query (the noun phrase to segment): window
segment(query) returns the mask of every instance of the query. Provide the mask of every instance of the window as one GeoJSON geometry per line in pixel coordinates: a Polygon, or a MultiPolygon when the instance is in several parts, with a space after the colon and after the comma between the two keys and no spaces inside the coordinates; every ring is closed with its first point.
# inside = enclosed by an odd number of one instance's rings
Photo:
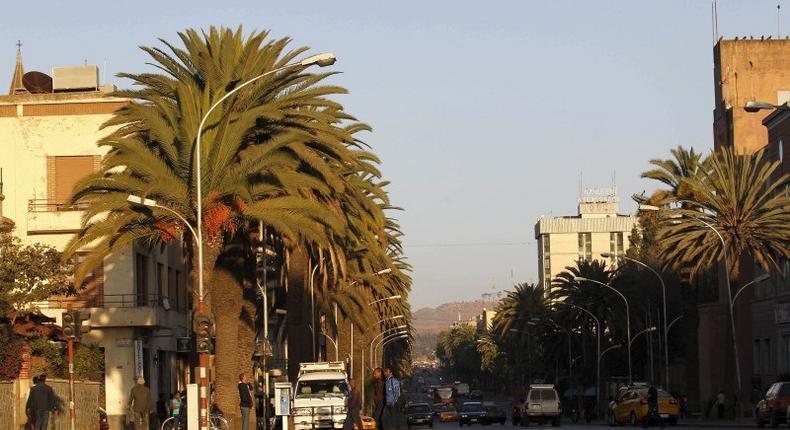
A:
{"type": "Polygon", "coordinates": [[[65,203],[71,196],[73,189],[77,182],[86,176],[98,170],[100,160],[100,156],[88,155],[90,156],[47,156],[47,194],[48,206],[50,210],[66,210],[65,203]]]}
{"type": "Polygon", "coordinates": [[[175,283],[176,287],[177,309],[182,310],[187,306],[185,294],[183,282],[182,275],[180,271],[176,270],[175,273],[175,283]]]}
{"type": "Polygon", "coordinates": [[[140,253],[136,253],[135,270],[136,300],[137,306],[146,306],[148,302],[149,287],[148,283],[149,261],[149,257],[140,253]]]}
{"type": "Polygon", "coordinates": [[[782,337],[782,370],[786,372],[790,371],[790,334],[784,334],[782,337]]]}
{"type": "Polygon", "coordinates": [[[166,281],[165,276],[165,271],[163,263],[157,263],[156,279],[157,287],[157,294],[159,295],[160,303],[162,298],[167,297],[168,294],[166,281]]]}
{"type": "Polygon", "coordinates": [[[759,339],[755,339],[753,342],[753,374],[760,374],[761,367],[760,353],[761,343],[759,339]]]}
{"type": "Polygon", "coordinates": [[[178,303],[177,301],[178,297],[177,290],[177,286],[175,278],[175,270],[171,267],[167,267],[167,281],[168,297],[170,304],[171,308],[178,308],[178,303]]]}
{"type": "Polygon", "coordinates": [[[591,233],[578,233],[578,237],[579,259],[590,261],[592,260],[592,248],[591,233]]]}
{"type": "Polygon", "coordinates": [[[551,271],[551,266],[550,253],[551,249],[550,242],[550,235],[542,235],[540,244],[541,244],[542,263],[543,277],[543,282],[544,292],[547,293],[550,291],[552,278],[551,271]]]}
{"type": "Polygon", "coordinates": [[[612,255],[610,258],[612,267],[616,267],[618,260],[623,254],[624,250],[623,239],[623,232],[610,232],[610,252],[612,255]]]}

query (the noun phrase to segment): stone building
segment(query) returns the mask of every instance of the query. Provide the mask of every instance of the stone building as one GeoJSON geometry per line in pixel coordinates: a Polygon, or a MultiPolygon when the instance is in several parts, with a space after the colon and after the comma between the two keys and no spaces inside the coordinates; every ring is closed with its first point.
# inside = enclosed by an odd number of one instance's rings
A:
{"type": "Polygon", "coordinates": [[[550,293],[552,280],[567,267],[575,265],[576,260],[606,260],[610,268],[616,266],[618,259],[630,246],[630,235],[637,222],[637,217],[619,214],[619,200],[614,188],[588,190],[579,198],[578,215],[547,218],[540,218],[535,225],[535,236],[538,247],[538,265],[540,273],[540,284],[544,287],[546,294],[550,293]],[[612,257],[604,258],[601,253],[611,253],[612,257]]]}
{"type": "MultiPolygon", "coordinates": [[[[97,169],[105,150],[97,146],[97,141],[109,131],[99,129],[127,100],[107,95],[113,89],[99,85],[98,70],[94,65],[54,69],[51,80],[44,74],[25,74],[19,51],[8,95],[0,96],[0,166],[3,171],[0,189],[0,228],[9,229],[26,244],[42,243],[62,249],[80,228],[84,207],[71,206],[67,201],[76,182],[97,169]]],[[[60,322],[62,313],[68,305],[90,313],[91,332],[83,336],[83,342],[96,344],[103,348],[105,359],[105,404],[113,428],[120,428],[129,392],[136,376],[145,376],[154,396],[169,393],[183,387],[188,377],[187,355],[177,352],[176,337],[188,335],[190,304],[188,270],[181,249],[175,245],[152,247],[133,245],[104,259],[104,263],[95,269],[86,286],[77,297],[54,297],[40,305],[44,313],[60,322]]]]}

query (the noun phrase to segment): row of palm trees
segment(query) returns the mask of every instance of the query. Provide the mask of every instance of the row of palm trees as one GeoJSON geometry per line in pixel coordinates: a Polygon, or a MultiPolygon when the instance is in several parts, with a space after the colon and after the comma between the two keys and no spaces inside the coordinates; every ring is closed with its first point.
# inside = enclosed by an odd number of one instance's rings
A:
{"type": "MultiPolygon", "coordinates": [[[[780,264],[790,258],[790,200],[788,196],[789,176],[781,172],[779,162],[767,160],[762,152],[740,154],[724,147],[705,157],[691,149],[678,148],[672,150],[672,159],[650,161],[654,168],[641,175],[664,185],[650,196],[633,196],[644,210],[639,213],[640,225],[631,235],[631,246],[626,255],[655,269],[665,281],[669,294],[667,301],[667,325],[672,326],[667,346],[658,342],[660,348],[667,348],[676,357],[684,357],[686,344],[696,345],[696,304],[716,295],[718,267],[733,280],[730,295],[751,280],[752,274],[744,273],[745,261],[752,261],[759,270],[781,275],[780,264]]],[[[491,337],[508,363],[504,372],[507,380],[514,381],[521,375],[568,378],[575,373],[576,384],[592,386],[596,378],[595,341],[597,333],[601,335],[602,351],[633,346],[635,378],[659,380],[658,359],[648,362],[654,343],[649,339],[655,331],[661,331],[663,305],[657,277],[643,268],[621,261],[609,268],[603,260],[580,260],[554,278],[549,293],[538,285],[518,284],[499,305],[491,337]],[[630,305],[630,321],[626,321],[625,301],[630,305]],[[626,334],[627,322],[631,325],[631,338],[626,334]],[[528,341],[530,346],[527,358],[523,356],[528,341]]],[[[610,354],[604,364],[603,374],[625,376],[625,354],[610,354]]]]}
{"type": "MultiPolygon", "coordinates": [[[[119,74],[134,85],[112,95],[132,100],[103,125],[109,132],[98,144],[108,150],[98,171],[77,184],[71,203],[89,203],[80,232],[67,247],[66,257],[87,248],[91,252],[75,273],[78,283],[108,255],[133,244],[152,246],[170,242],[181,243],[195,264],[198,243],[173,210],[194,226],[202,221],[205,303],[216,324],[216,404],[229,415],[237,410],[236,374],[249,370],[256,334],[255,274],[255,248],[264,247],[281,258],[273,280],[289,290],[285,305],[296,314],[309,305],[306,286],[313,282],[316,312],[331,316],[336,303],[339,315],[361,331],[382,330],[376,322],[388,315],[410,315],[406,299],[410,288],[409,265],[404,259],[399,224],[390,214],[394,211],[378,166],[380,161],[359,135],[371,128],[350,115],[335,98],[348,91],[330,82],[334,73],[312,73],[298,66],[267,75],[233,94],[209,114],[202,129],[201,153],[195,154],[199,124],[212,105],[242,83],[293,62],[307,51],[307,47],[291,48],[290,38],[272,39],[267,32],[244,33],[241,29],[211,28],[207,31],[189,30],[179,33],[180,45],[162,40],[162,47],[144,47],[156,72],[119,74]],[[128,204],[129,194],[156,200],[156,207],[128,204]],[[402,300],[385,300],[369,308],[368,302],[397,294],[402,300]],[[196,157],[202,164],[201,178],[196,177],[196,157]],[[196,211],[198,199],[202,202],[202,214],[196,211]],[[199,196],[196,191],[198,180],[203,189],[199,196]],[[385,276],[374,274],[388,268],[385,276]]],[[[289,311],[289,320],[304,327],[311,318],[294,321],[289,311]]]]}

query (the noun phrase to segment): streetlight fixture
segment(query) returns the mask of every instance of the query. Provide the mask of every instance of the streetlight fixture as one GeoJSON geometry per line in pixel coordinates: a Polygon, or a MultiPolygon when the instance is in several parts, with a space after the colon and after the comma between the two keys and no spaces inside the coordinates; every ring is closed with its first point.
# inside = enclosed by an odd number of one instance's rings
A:
{"type": "Polygon", "coordinates": [[[669,390],[669,356],[668,352],[669,348],[668,339],[667,300],[666,295],[666,287],[663,278],[660,273],[645,263],[641,261],[626,255],[618,255],[607,252],[600,254],[605,258],[620,258],[634,263],[649,270],[651,272],[659,279],[662,290],[663,314],[663,334],[665,371],[665,385],[667,390],[669,390]]]}
{"type": "MultiPolygon", "coordinates": [[[[574,276],[577,281],[588,282],[604,287],[613,291],[622,298],[626,309],[626,323],[627,337],[629,340],[631,336],[630,323],[630,309],[628,301],[624,295],[621,292],[610,285],[596,280],[578,276],[574,276]]],[[[632,371],[632,357],[630,344],[627,345],[628,365],[628,372],[629,384],[633,384],[632,371]]]]}
{"type": "Polygon", "coordinates": [[[652,326],[650,327],[645,329],[641,331],[636,334],[629,340],[629,344],[631,344],[641,335],[649,332],[653,332],[657,330],[657,326],[652,326]]]}
{"type": "Polygon", "coordinates": [[[745,104],[744,109],[746,112],[753,113],[759,112],[761,110],[772,110],[777,109],[781,107],[781,105],[775,105],[767,102],[753,101],[747,101],[745,104]]]}
{"type": "MultiPolygon", "coordinates": [[[[320,53],[263,73],[242,83],[226,93],[220,99],[213,103],[203,116],[198,126],[194,154],[195,159],[196,205],[197,230],[196,235],[198,247],[198,258],[199,264],[202,268],[203,256],[202,225],[202,199],[201,140],[204,127],[211,113],[221,104],[233,94],[264,77],[293,68],[300,67],[306,68],[315,65],[322,67],[329,66],[335,63],[337,57],[332,53],[320,53]]],[[[208,362],[208,358],[204,352],[199,355],[200,409],[200,430],[208,430],[208,392],[208,373],[206,369],[208,362]]],[[[200,315],[205,314],[205,298],[203,294],[203,269],[198,272],[199,296],[198,312],[200,315]]],[[[315,325],[313,316],[313,356],[315,359],[315,325]]]]}
{"type": "Polygon", "coordinates": [[[600,410],[600,377],[601,341],[601,331],[602,329],[600,321],[592,312],[580,306],[574,304],[561,301],[557,301],[556,304],[572,307],[586,313],[595,321],[596,325],[597,362],[596,369],[596,408],[600,410]]]}

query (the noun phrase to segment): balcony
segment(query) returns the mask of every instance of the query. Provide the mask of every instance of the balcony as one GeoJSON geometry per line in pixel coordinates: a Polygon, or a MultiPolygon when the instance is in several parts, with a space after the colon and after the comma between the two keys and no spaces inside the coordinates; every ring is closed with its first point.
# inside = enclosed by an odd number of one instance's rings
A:
{"type": "Polygon", "coordinates": [[[68,234],[75,233],[80,230],[83,211],[87,208],[87,204],[83,204],[72,206],[65,204],[65,202],[45,199],[28,200],[27,223],[27,235],[46,234],[68,234]]]}
{"type": "Polygon", "coordinates": [[[53,298],[38,305],[44,314],[53,317],[69,307],[76,309],[83,309],[90,312],[90,324],[92,329],[120,327],[174,327],[185,324],[184,310],[172,309],[167,298],[154,294],[143,296],[135,294],[107,294],[100,296],[53,298]]]}

